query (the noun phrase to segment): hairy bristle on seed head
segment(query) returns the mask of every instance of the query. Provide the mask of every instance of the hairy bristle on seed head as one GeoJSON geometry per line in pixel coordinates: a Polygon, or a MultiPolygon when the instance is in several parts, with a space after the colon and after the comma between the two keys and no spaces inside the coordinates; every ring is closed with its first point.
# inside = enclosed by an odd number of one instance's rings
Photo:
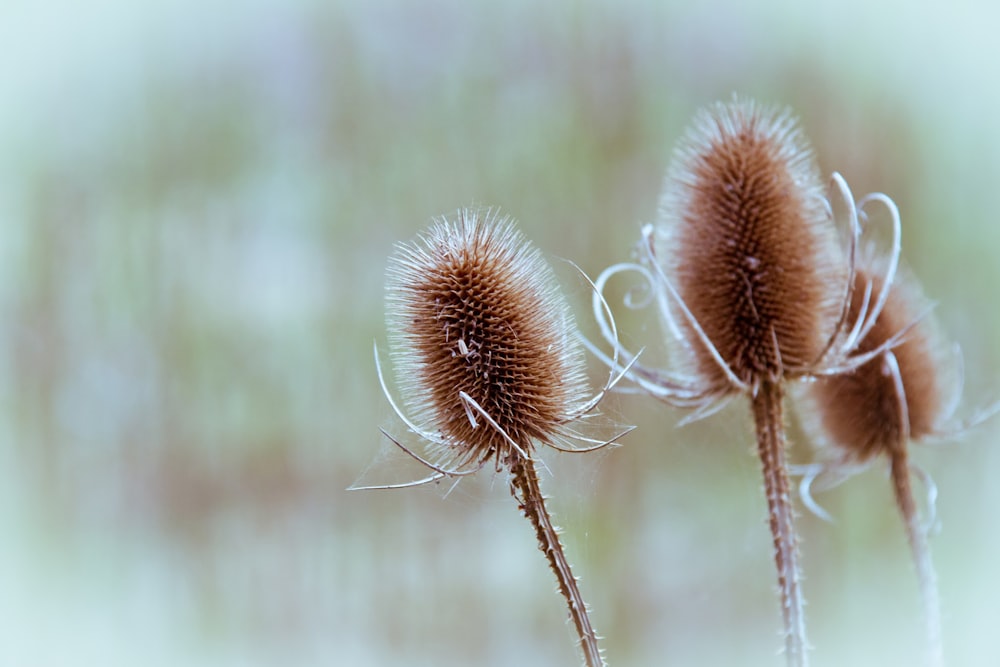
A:
{"type": "Polygon", "coordinates": [[[418,423],[441,436],[457,452],[483,461],[494,455],[502,463],[510,448],[502,434],[459,397],[462,391],[477,403],[515,443],[527,451],[533,441],[548,442],[561,433],[567,417],[587,399],[583,353],[568,305],[557,288],[554,274],[537,249],[527,242],[510,221],[491,211],[462,210],[455,221],[440,219],[414,243],[399,246],[387,270],[387,321],[399,385],[418,423]]]}
{"type": "MultiPolygon", "coordinates": [[[[678,147],[660,199],[656,253],[687,306],[734,375],[749,385],[805,370],[819,358],[837,325],[847,278],[836,231],[828,211],[813,154],[792,116],[738,99],[728,104],[719,103],[701,112],[678,147]]],[[[726,387],[727,376],[704,346],[687,335],[688,369],[709,387],[726,387]]],[[[689,324],[678,316],[682,331],[692,332],[689,324]]]]}
{"type": "MultiPolygon", "coordinates": [[[[804,421],[814,441],[828,449],[826,455],[860,463],[882,454],[890,454],[906,446],[906,438],[918,440],[939,430],[955,388],[955,378],[939,333],[933,321],[926,314],[921,320],[926,304],[915,283],[899,273],[892,284],[884,307],[871,330],[858,344],[857,353],[864,353],[878,348],[908,326],[914,325],[905,335],[903,342],[891,348],[904,396],[899,395],[893,371],[883,354],[852,371],[819,379],[801,389],[804,421]],[[905,412],[900,410],[901,400],[905,400],[905,412]],[[908,423],[904,425],[902,417],[908,415],[908,423]]],[[[848,322],[856,322],[870,282],[870,293],[877,296],[883,285],[882,271],[866,268],[856,271],[848,322]]]]}

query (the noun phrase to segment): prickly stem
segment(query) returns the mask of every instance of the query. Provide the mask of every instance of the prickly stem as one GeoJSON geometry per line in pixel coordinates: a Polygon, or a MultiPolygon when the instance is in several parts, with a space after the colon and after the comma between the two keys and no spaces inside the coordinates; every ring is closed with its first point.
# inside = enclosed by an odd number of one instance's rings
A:
{"type": "Polygon", "coordinates": [[[764,381],[753,398],[752,403],[756,432],[758,451],[762,466],[770,527],[774,544],[784,626],[786,659],[788,667],[805,667],[808,663],[804,613],[804,601],[801,589],[801,572],[785,455],[785,442],[782,401],[783,389],[778,382],[764,381]]]}
{"type": "Polygon", "coordinates": [[[545,556],[558,581],[558,587],[567,603],[570,615],[576,629],[584,655],[586,667],[603,667],[605,663],[599,649],[597,636],[590,622],[587,608],[576,579],[573,575],[555,526],[546,507],[545,499],[541,491],[534,460],[515,454],[511,465],[511,491],[524,514],[535,528],[539,548],[545,556]]]}

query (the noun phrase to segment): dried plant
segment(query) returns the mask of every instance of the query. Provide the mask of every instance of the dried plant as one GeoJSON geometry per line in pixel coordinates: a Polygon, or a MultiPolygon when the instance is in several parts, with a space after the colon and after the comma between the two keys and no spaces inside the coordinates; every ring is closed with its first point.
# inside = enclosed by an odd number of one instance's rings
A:
{"type": "MultiPolygon", "coordinates": [[[[849,228],[849,254],[843,249],[831,202],[826,197],[809,147],[792,116],[746,101],[737,100],[702,111],[678,147],[661,195],[658,225],[644,227],[638,262],[610,266],[596,281],[599,294],[612,276],[631,270],[644,276],[645,296],[628,293],[625,304],[638,308],[655,301],[671,338],[671,368],[663,371],[635,364],[628,375],[640,388],[672,405],[695,409],[687,421],[713,413],[738,394],[750,399],[774,545],[788,665],[807,665],[807,644],[797,540],[790,497],[783,412],[784,382],[790,379],[838,373],[858,367],[899,341],[891,336],[883,346],[862,353],[855,344],[870,329],[884,304],[882,296],[863,313],[849,312],[854,254],[860,230],[855,213],[849,228]]],[[[854,204],[844,180],[834,174],[831,196],[854,204]]],[[[595,315],[607,339],[616,339],[607,323],[595,297],[595,315]]],[[[634,357],[622,349],[622,362],[634,363],[634,357]]]]}
{"type": "Polygon", "coordinates": [[[928,666],[943,665],[939,596],[936,577],[928,544],[928,532],[934,522],[933,511],[937,491],[928,475],[909,462],[909,441],[925,441],[952,436],[987,418],[997,406],[982,411],[963,424],[954,418],[961,396],[961,355],[956,348],[946,345],[936,323],[928,316],[931,309],[914,278],[898,271],[899,212],[887,197],[877,194],[863,198],[850,214],[866,223],[865,204],[881,200],[892,215],[895,244],[888,257],[882,257],[870,243],[856,262],[848,316],[852,321],[869,323],[852,338],[859,355],[879,349],[878,355],[855,368],[805,384],[796,392],[806,430],[819,447],[823,462],[805,467],[799,494],[814,513],[829,520],[830,516],[812,500],[811,487],[820,478],[827,489],[881,457],[888,459],[895,501],[902,518],[916,569],[922,602],[928,666]],[[913,471],[927,486],[927,514],[921,520],[910,481],[913,471]],[[874,297],[881,306],[876,316],[868,315],[874,297]]]}
{"type": "MultiPolygon", "coordinates": [[[[930,332],[922,321],[902,343],[852,372],[821,379],[807,386],[803,400],[810,406],[801,409],[806,422],[812,424],[813,441],[825,443],[839,454],[840,472],[885,454],[889,461],[895,499],[902,517],[917,571],[923,606],[930,665],[942,665],[940,617],[936,577],[927,543],[927,531],[919,517],[911,487],[908,441],[931,435],[945,412],[945,395],[937,350],[930,332]]],[[[896,331],[912,322],[918,313],[917,302],[911,299],[907,285],[897,282],[892,288],[882,314],[867,336],[859,342],[860,349],[869,349],[882,343],[896,331]]],[[[856,274],[852,313],[860,309],[869,286],[874,290],[880,290],[879,278],[860,269],[856,274]]],[[[810,484],[822,470],[814,470],[804,477],[802,495],[811,506],[810,484]]]]}
{"type": "Polygon", "coordinates": [[[392,442],[431,471],[428,477],[410,483],[360,488],[397,488],[471,475],[489,463],[510,475],[510,491],[535,529],[539,547],[549,561],[577,631],[587,667],[604,664],[588,611],[546,506],[537,475],[536,446],[542,444],[564,451],[594,451],[618,439],[596,442],[575,431],[576,422],[591,413],[621,375],[612,371],[604,388],[589,398],[582,349],[567,302],[558,291],[551,268],[510,222],[491,211],[463,210],[456,221],[438,220],[418,242],[400,246],[389,262],[387,285],[387,324],[399,386],[412,419],[396,406],[386,386],[375,350],[380,382],[390,403],[409,430],[429,445],[429,454],[422,455],[383,431],[392,442]]]}

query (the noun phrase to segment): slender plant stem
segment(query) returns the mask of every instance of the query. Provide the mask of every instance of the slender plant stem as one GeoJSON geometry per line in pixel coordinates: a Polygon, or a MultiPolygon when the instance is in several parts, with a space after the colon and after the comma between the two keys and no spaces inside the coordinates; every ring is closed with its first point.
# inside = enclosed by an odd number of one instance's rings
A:
{"type": "Polygon", "coordinates": [[[944,663],[941,630],[940,605],[936,574],[931,557],[925,529],[920,522],[911,486],[908,459],[905,446],[892,451],[891,460],[891,475],[896,503],[902,517],[917,573],[923,609],[924,625],[927,644],[927,666],[932,667],[941,667],[944,663]]]}
{"type": "Polygon", "coordinates": [[[570,615],[578,633],[586,667],[601,667],[605,664],[601,655],[596,634],[590,622],[586,605],[579,589],[577,580],[573,575],[558,535],[558,530],[553,524],[540,488],[534,459],[515,454],[511,467],[512,474],[511,491],[525,515],[534,526],[540,549],[546,557],[557,579],[559,589],[568,604],[570,615]]]}
{"type": "Polygon", "coordinates": [[[784,625],[786,658],[788,667],[804,667],[808,664],[804,612],[804,602],[801,590],[801,571],[798,559],[797,539],[789,490],[789,483],[785,455],[785,441],[783,415],[783,388],[778,382],[764,381],[752,401],[759,457],[762,465],[770,528],[773,538],[784,625]]]}

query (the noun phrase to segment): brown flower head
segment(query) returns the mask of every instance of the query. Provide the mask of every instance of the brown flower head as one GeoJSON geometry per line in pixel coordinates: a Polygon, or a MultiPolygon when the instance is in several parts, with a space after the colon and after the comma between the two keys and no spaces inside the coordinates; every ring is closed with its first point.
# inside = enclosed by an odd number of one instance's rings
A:
{"type": "Polygon", "coordinates": [[[760,381],[806,371],[823,356],[841,315],[846,277],[845,265],[812,152],[790,114],[760,107],[752,101],[721,102],[701,112],[680,144],[664,184],[656,233],[656,253],[666,277],[676,288],[677,300],[668,311],[685,350],[681,363],[709,391],[724,392],[735,383],[754,388],[760,381]]]}
{"type": "MultiPolygon", "coordinates": [[[[862,355],[882,348],[896,337],[900,342],[853,370],[818,379],[804,386],[801,392],[803,418],[814,441],[826,446],[827,454],[848,463],[865,463],[880,455],[891,455],[905,448],[909,440],[919,440],[942,432],[955,407],[958,390],[951,351],[945,344],[933,320],[927,316],[928,306],[915,281],[897,273],[889,288],[884,306],[868,332],[857,344],[857,352],[862,355]]],[[[874,293],[879,294],[884,286],[885,270],[865,261],[866,266],[856,269],[848,319],[856,321],[874,293]]]]}
{"type": "Polygon", "coordinates": [[[434,434],[443,454],[458,466],[495,457],[498,466],[507,461],[513,448],[529,449],[534,441],[551,443],[588,402],[583,354],[568,305],[558,290],[551,268],[510,222],[491,211],[462,210],[456,221],[439,220],[416,243],[401,245],[389,262],[387,286],[387,319],[393,358],[404,399],[421,431],[434,434]]]}

